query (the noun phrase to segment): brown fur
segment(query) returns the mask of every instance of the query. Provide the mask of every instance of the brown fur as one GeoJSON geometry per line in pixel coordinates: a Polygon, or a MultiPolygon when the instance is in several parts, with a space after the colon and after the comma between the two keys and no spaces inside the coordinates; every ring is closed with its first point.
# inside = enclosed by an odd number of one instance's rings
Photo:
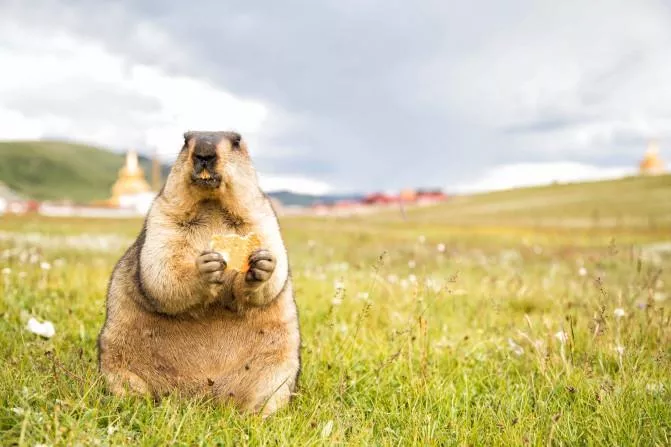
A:
{"type": "Polygon", "coordinates": [[[170,392],[193,396],[209,396],[234,402],[241,409],[269,415],[288,402],[295,389],[300,367],[300,335],[287,256],[276,216],[268,199],[259,189],[256,175],[245,144],[237,133],[185,133],[185,143],[163,189],[153,203],[140,234],[115,267],[108,287],[106,320],[99,337],[99,365],[110,390],[117,395],[127,392],[148,393],[157,396],[170,392]],[[247,274],[224,268],[216,254],[206,252],[211,235],[231,233],[243,235],[251,231],[259,235],[263,249],[250,257],[250,270],[247,274]],[[216,141],[216,171],[222,178],[219,188],[202,188],[192,183],[194,149],[201,139],[216,141]]]}

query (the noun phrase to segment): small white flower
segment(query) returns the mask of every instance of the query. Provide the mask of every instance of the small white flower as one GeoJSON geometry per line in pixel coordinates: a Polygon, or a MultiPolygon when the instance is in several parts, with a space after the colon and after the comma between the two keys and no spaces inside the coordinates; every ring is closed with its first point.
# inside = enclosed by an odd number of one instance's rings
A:
{"type": "Polygon", "coordinates": [[[626,316],[626,312],[621,308],[616,308],[614,311],[614,316],[618,319],[622,318],[626,316]]]}
{"type": "Polygon", "coordinates": [[[10,275],[12,271],[11,268],[7,267],[6,267],[2,269],[2,273],[5,277],[6,276],[10,275]]]}
{"type": "Polygon", "coordinates": [[[663,392],[665,388],[663,383],[650,383],[646,385],[646,391],[653,394],[658,394],[663,392]]]}
{"type": "Polygon", "coordinates": [[[334,423],[333,420],[329,420],[324,426],[322,429],[321,434],[321,438],[324,439],[328,438],[331,434],[333,427],[334,423]]]}
{"type": "Polygon", "coordinates": [[[387,276],[387,282],[391,284],[396,284],[398,281],[398,276],[393,274],[391,274],[387,276]]]}
{"type": "Polygon", "coordinates": [[[41,262],[40,264],[40,268],[43,270],[47,271],[51,269],[51,264],[47,262],[41,262]]]}
{"type": "Polygon", "coordinates": [[[48,321],[41,323],[34,318],[31,317],[27,324],[27,330],[37,335],[42,336],[46,338],[51,338],[55,333],[55,328],[52,322],[48,321]]]}
{"type": "Polygon", "coordinates": [[[27,273],[24,271],[22,271],[18,273],[18,277],[21,279],[23,279],[27,277],[27,273]]]}
{"type": "Polygon", "coordinates": [[[587,269],[584,267],[580,267],[579,271],[578,272],[579,276],[583,277],[587,275],[587,269]]]}
{"type": "Polygon", "coordinates": [[[408,277],[408,281],[413,284],[417,282],[417,278],[416,275],[412,274],[411,273],[408,277]]]}
{"type": "Polygon", "coordinates": [[[621,345],[617,345],[615,346],[615,350],[621,357],[624,353],[625,349],[625,347],[621,345]]]}
{"type": "Polygon", "coordinates": [[[412,260],[408,261],[408,266],[410,269],[414,269],[416,266],[416,262],[415,260],[412,260]]]}
{"type": "Polygon", "coordinates": [[[568,339],[567,334],[563,331],[557,331],[559,332],[555,333],[555,337],[561,344],[565,344],[566,343],[568,339]]]}
{"type": "Polygon", "coordinates": [[[439,253],[444,253],[446,250],[446,245],[444,243],[441,243],[437,244],[436,248],[439,253]]]}
{"type": "Polygon", "coordinates": [[[668,295],[662,292],[655,292],[653,295],[653,300],[657,302],[661,302],[666,300],[668,297],[668,295]]]}
{"type": "Polygon", "coordinates": [[[369,299],[369,293],[367,292],[360,292],[357,294],[357,298],[365,301],[369,299]]]}
{"type": "Polygon", "coordinates": [[[338,297],[334,297],[331,302],[333,306],[338,306],[342,304],[342,299],[338,297]]]}
{"type": "Polygon", "coordinates": [[[407,280],[405,279],[401,279],[400,284],[401,288],[406,289],[408,286],[409,285],[407,280]]]}
{"type": "Polygon", "coordinates": [[[418,238],[418,240],[420,244],[424,244],[426,240],[426,237],[424,235],[420,235],[418,238]]]}
{"type": "Polygon", "coordinates": [[[524,352],[523,348],[513,340],[510,338],[508,338],[508,344],[511,351],[517,356],[521,356],[524,352]]]}
{"type": "Polygon", "coordinates": [[[345,288],[345,285],[343,281],[341,280],[335,280],[334,283],[334,288],[337,290],[341,290],[345,288]]]}

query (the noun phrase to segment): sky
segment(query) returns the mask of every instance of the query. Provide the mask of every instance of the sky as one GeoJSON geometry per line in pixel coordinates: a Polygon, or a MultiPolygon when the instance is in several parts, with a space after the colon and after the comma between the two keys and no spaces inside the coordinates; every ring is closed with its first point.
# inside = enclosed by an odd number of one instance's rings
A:
{"type": "Polygon", "coordinates": [[[668,164],[671,152],[671,3],[664,0],[505,0],[425,0],[414,2],[391,0],[250,1],[206,0],[190,3],[178,0],[31,0],[0,0],[0,139],[56,138],[95,144],[118,151],[134,148],[145,153],[156,151],[167,163],[176,157],[185,130],[239,130],[247,140],[264,189],[316,193],[392,191],[408,187],[436,187],[455,192],[481,191],[549,182],[619,177],[634,172],[650,138],[656,139],[668,164]]]}

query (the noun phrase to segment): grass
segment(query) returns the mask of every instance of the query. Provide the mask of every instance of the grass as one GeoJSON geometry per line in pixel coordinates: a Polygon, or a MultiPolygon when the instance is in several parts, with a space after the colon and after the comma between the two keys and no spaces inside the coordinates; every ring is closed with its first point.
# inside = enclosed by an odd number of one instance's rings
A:
{"type": "Polygon", "coordinates": [[[408,214],[409,220],[414,222],[435,221],[454,224],[483,224],[545,227],[559,225],[565,228],[607,228],[616,229],[639,228],[671,230],[671,175],[671,174],[651,177],[636,176],[615,180],[584,183],[562,184],[508,190],[455,198],[442,206],[411,210],[408,214]]]}
{"type": "Polygon", "coordinates": [[[0,358],[0,445],[629,445],[670,445],[671,441],[671,261],[669,253],[649,247],[668,238],[668,232],[634,225],[618,228],[570,228],[515,225],[497,226],[488,218],[472,226],[425,217],[408,222],[373,218],[329,219],[285,218],[282,223],[292,263],[303,337],[303,368],[297,400],[267,421],[238,414],[230,408],[203,401],[120,399],[106,394],[96,370],[96,337],[103,321],[105,286],[113,265],[139,229],[140,221],[85,220],[3,217],[0,221],[0,268],[6,269],[0,278],[0,358]],[[29,316],[54,322],[57,335],[46,340],[24,330],[29,316]]]}

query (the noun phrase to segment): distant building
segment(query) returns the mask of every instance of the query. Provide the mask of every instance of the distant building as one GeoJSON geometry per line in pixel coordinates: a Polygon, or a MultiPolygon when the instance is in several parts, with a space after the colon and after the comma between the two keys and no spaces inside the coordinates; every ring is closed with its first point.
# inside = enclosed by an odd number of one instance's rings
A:
{"type": "Polygon", "coordinates": [[[363,203],[367,205],[387,205],[399,202],[399,197],[391,195],[382,193],[374,193],[368,195],[363,199],[363,203]]]}
{"type": "Polygon", "coordinates": [[[142,213],[146,213],[149,209],[156,195],[147,181],[143,170],[139,164],[137,153],[131,149],[126,155],[125,165],[119,171],[118,177],[112,188],[112,196],[104,203],[109,206],[119,208],[130,208],[142,213]]]}
{"type": "Polygon", "coordinates": [[[659,155],[659,147],[657,142],[653,140],[654,141],[649,142],[648,147],[639,166],[639,171],[641,175],[658,175],[666,173],[666,168],[662,160],[659,155]]]}

